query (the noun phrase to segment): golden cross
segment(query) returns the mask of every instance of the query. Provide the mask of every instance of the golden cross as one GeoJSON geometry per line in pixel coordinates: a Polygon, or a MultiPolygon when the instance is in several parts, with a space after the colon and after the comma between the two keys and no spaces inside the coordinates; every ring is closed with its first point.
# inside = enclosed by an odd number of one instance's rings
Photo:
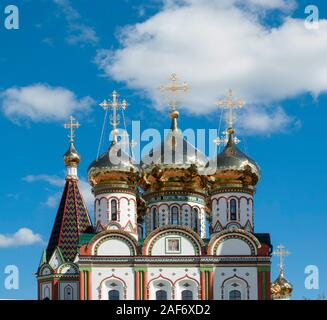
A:
{"type": "MultiPolygon", "coordinates": [[[[229,139],[228,137],[228,133],[229,132],[225,131],[223,133],[224,136],[222,138],[218,137],[212,141],[217,145],[221,145],[222,144],[227,145],[229,139]]],[[[235,144],[238,144],[242,141],[237,138],[238,137],[233,137],[233,140],[235,144]]]]}
{"type": "Polygon", "coordinates": [[[65,128],[70,130],[69,136],[71,144],[74,140],[74,131],[75,127],[76,129],[80,127],[80,123],[79,125],[78,121],[74,122],[76,119],[72,116],[70,116],[69,121],[69,123],[65,123],[64,125],[64,129],[65,128]]]}
{"type": "Polygon", "coordinates": [[[118,93],[114,90],[112,93],[112,100],[105,100],[99,105],[102,107],[106,110],[109,108],[111,108],[113,112],[111,116],[110,117],[110,124],[111,124],[113,128],[112,132],[114,141],[117,142],[117,127],[119,123],[120,119],[120,117],[117,113],[118,110],[125,110],[127,107],[127,103],[125,99],[121,102],[118,99],[118,93]]]}
{"type": "Polygon", "coordinates": [[[229,110],[228,124],[229,128],[233,128],[234,114],[233,110],[236,109],[244,107],[245,103],[244,100],[240,99],[238,100],[234,99],[234,95],[232,90],[230,89],[227,94],[226,97],[226,99],[218,101],[217,103],[218,107],[226,109],[230,109],[229,110]]]}
{"type": "Polygon", "coordinates": [[[188,92],[189,86],[186,82],[184,82],[181,84],[177,84],[178,77],[177,76],[174,72],[170,77],[171,83],[167,85],[161,85],[158,89],[162,92],[168,92],[172,93],[172,99],[169,103],[170,106],[172,111],[175,111],[177,107],[178,101],[177,101],[175,96],[178,91],[188,92]]]}
{"type": "Polygon", "coordinates": [[[280,270],[282,273],[283,269],[283,256],[287,256],[291,253],[289,251],[285,250],[285,246],[281,245],[278,245],[277,248],[277,250],[272,253],[273,255],[278,256],[279,256],[279,264],[280,270]]]}

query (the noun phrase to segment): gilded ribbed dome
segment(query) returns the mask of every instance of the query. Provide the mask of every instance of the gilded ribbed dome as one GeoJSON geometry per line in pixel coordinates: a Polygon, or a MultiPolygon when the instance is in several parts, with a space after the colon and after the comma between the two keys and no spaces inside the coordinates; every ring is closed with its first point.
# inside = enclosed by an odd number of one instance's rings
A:
{"type": "Polygon", "coordinates": [[[182,168],[188,168],[192,165],[199,167],[203,167],[207,164],[208,160],[205,155],[204,155],[185,139],[182,132],[177,125],[177,120],[179,115],[178,111],[173,111],[170,115],[172,119],[171,129],[168,133],[166,137],[157,148],[151,149],[149,153],[142,160],[142,168],[147,171],[147,170],[151,170],[153,166],[159,165],[163,168],[175,167],[182,168]]]}
{"type": "Polygon", "coordinates": [[[69,148],[65,154],[64,155],[64,161],[66,165],[66,166],[70,167],[71,166],[78,166],[80,162],[80,156],[74,146],[73,142],[70,142],[70,144],[69,148]]]}
{"type": "Polygon", "coordinates": [[[234,130],[230,128],[228,131],[228,140],[227,144],[221,153],[211,160],[209,165],[210,169],[209,173],[210,181],[218,183],[222,185],[232,181],[232,184],[240,184],[243,186],[255,186],[260,178],[260,169],[257,163],[237,148],[234,139],[234,130]]]}
{"type": "Polygon", "coordinates": [[[271,284],[271,295],[272,299],[276,300],[277,299],[289,299],[293,290],[292,284],[285,278],[282,271],[279,274],[279,275],[275,281],[271,284]]]}
{"type": "Polygon", "coordinates": [[[120,143],[113,141],[109,149],[92,162],[88,169],[88,178],[91,185],[94,186],[101,183],[117,183],[125,181],[128,182],[128,180],[135,176],[139,170],[137,166],[133,164],[133,160],[131,158],[123,149],[120,143]]]}
{"type": "Polygon", "coordinates": [[[199,171],[205,167],[208,161],[205,155],[202,153],[184,138],[182,131],[178,128],[177,121],[179,115],[178,111],[173,111],[170,115],[172,122],[171,129],[165,138],[158,147],[151,149],[149,153],[142,158],[141,167],[144,173],[145,189],[147,189],[147,185],[153,189],[158,188],[166,189],[166,187],[170,189],[180,188],[193,188],[196,186],[200,186],[199,171]]]}

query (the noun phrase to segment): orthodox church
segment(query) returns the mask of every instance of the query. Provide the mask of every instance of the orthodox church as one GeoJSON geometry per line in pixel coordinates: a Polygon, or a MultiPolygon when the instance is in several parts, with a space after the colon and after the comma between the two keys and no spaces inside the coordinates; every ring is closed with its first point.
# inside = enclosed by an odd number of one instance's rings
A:
{"type": "MultiPolygon", "coordinates": [[[[78,169],[80,158],[73,141],[73,129],[79,126],[72,117],[66,127],[70,129],[70,145],[63,158],[67,169],[65,186],[47,247],[43,254],[37,271],[38,299],[63,300],[267,300],[273,298],[288,298],[292,289],[281,272],[275,283],[272,298],[270,276],[272,248],[269,233],[257,233],[254,228],[254,195],[260,176],[259,165],[238,148],[233,125],[233,109],[243,106],[244,102],[234,100],[231,92],[219,105],[229,110],[230,114],[223,150],[212,159],[208,159],[185,138],[178,124],[179,115],[175,102],[171,104],[171,129],[161,143],[142,158],[141,164],[136,164],[129,148],[123,148],[118,136],[119,117],[117,111],[126,109],[126,101],[120,102],[115,91],[111,101],[104,101],[101,105],[106,111],[112,110],[111,123],[113,127],[111,133],[112,140],[106,151],[92,162],[88,169],[88,178],[94,197],[94,211],[91,219],[78,185],[78,169]]],[[[172,92],[187,89],[186,85],[178,86],[173,75],[172,84],[163,88],[172,92]]]]}

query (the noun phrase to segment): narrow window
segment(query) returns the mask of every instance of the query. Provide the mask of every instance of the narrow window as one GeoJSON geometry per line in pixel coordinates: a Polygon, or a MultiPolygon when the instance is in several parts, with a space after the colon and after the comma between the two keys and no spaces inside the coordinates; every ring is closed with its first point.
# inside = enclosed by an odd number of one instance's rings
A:
{"type": "Polygon", "coordinates": [[[167,291],[163,290],[160,290],[156,291],[156,300],[167,300],[167,291]]]}
{"type": "Polygon", "coordinates": [[[233,200],[230,200],[230,220],[234,220],[235,222],[237,215],[237,203],[235,199],[231,199],[233,200]]]}
{"type": "Polygon", "coordinates": [[[192,210],[193,216],[193,228],[195,232],[198,232],[198,212],[199,212],[197,208],[193,208],[192,210]]]}
{"type": "Polygon", "coordinates": [[[157,208],[153,208],[152,214],[153,230],[157,228],[157,221],[158,217],[157,212],[157,208]]]}
{"type": "Polygon", "coordinates": [[[120,300],[120,294],[118,290],[110,290],[108,294],[109,301],[110,300],[120,300]]]}
{"type": "Polygon", "coordinates": [[[190,290],[183,290],[182,293],[182,300],[193,300],[193,292],[190,290]]]}
{"type": "Polygon", "coordinates": [[[117,200],[112,200],[111,203],[111,220],[113,221],[117,221],[117,200]]]}
{"type": "Polygon", "coordinates": [[[241,292],[238,290],[232,290],[231,292],[230,290],[229,296],[229,300],[241,300],[241,292]]]}
{"type": "Polygon", "coordinates": [[[72,287],[68,285],[68,286],[65,287],[64,292],[64,299],[67,300],[73,300],[73,294],[72,287]]]}
{"type": "Polygon", "coordinates": [[[171,224],[174,225],[178,225],[179,223],[179,212],[178,207],[174,206],[173,206],[171,210],[171,224]]]}

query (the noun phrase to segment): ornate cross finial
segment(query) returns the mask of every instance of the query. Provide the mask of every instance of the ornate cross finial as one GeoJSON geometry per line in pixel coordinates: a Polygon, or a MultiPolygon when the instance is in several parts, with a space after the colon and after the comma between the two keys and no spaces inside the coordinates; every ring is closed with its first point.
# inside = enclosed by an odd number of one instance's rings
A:
{"type": "Polygon", "coordinates": [[[222,108],[227,109],[229,110],[228,123],[228,128],[233,128],[233,124],[235,116],[234,111],[234,109],[236,109],[244,107],[245,103],[244,100],[240,99],[238,99],[238,100],[234,98],[234,94],[232,90],[230,89],[227,94],[226,97],[226,99],[218,101],[217,103],[218,107],[222,108]]]}
{"type": "Polygon", "coordinates": [[[72,143],[74,140],[74,131],[75,127],[76,129],[80,127],[80,125],[73,116],[70,116],[69,119],[69,123],[65,123],[63,127],[70,130],[69,134],[70,142],[72,143]]]}
{"type": "Polygon", "coordinates": [[[187,92],[189,88],[189,85],[185,82],[184,82],[181,84],[177,84],[178,77],[177,76],[174,72],[170,77],[171,83],[167,85],[162,85],[158,88],[162,92],[167,92],[171,93],[172,97],[169,103],[170,107],[171,107],[171,111],[176,111],[178,103],[179,103],[176,99],[176,93],[179,91],[187,92]]]}
{"type": "Polygon", "coordinates": [[[110,123],[112,126],[113,141],[117,143],[117,136],[118,132],[117,131],[117,127],[120,121],[120,115],[116,112],[119,110],[125,110],[127,107],[127,103],[125,99],[121,102],[118,99],[119,94],[115,91],[113,91],[112,96],[112,100],[104,100],[100,105],[103,109],[107,110],[109,108],[113,109],[112,110],[112,115],[110,115],[110,123]]]}
{"type": "MultiPolygon", "coordinates": [[[[227,145],[229,139],[228,136],[228,131],[224,131],[223,134],[224,136],[222,138],[218,137],[212,141],[218,145],[227,145]]],[[[233,137],[233,140],[236,145],[240,143],[242,141],[237,138],[238,137],[233,137]]]]}
{"type": "Polygon", "coordinates": [[[279,263],[280,271],[282,274],[283,270],[283,258],[284,256],[288,256],[290,253],[289,251],[285,250],[285,246],[281,245],[278,245],[277,248],[277,250],[272,253],[273,255],[278,256],[279,256],[279,263]]]}

